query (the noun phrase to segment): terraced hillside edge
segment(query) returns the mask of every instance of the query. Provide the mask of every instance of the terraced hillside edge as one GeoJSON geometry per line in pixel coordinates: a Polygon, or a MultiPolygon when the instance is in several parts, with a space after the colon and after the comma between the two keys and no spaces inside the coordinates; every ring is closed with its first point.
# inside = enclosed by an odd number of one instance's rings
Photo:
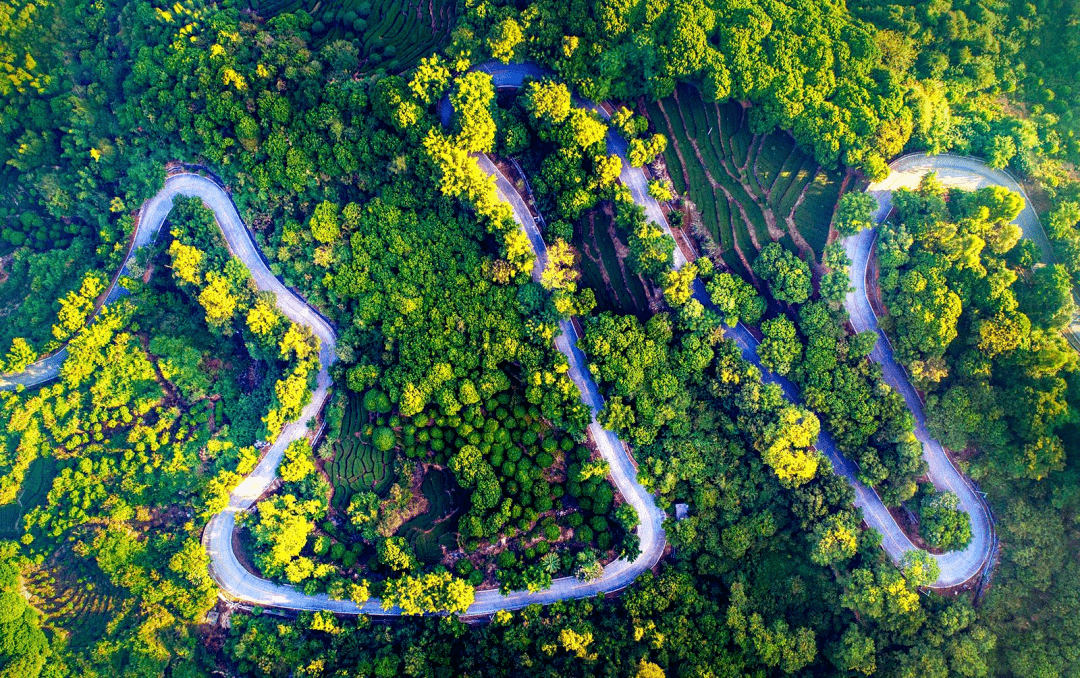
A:
{"type": "Polygon", "coordinates": [[[438,50],[447,40],[456,18],[455,3],[443,0],[346,0],[339,2],[324,0],[251,0],[251,8],[265,18],[288,12],[306,11],[312,18],[311,33],[315,46],[321,46],[336,40],[346,40],[359,49],[360,70],[367,71],[383,68],[396,73],[412,67],[423,57],[438,50]]]}
{"type": "Polygon", "coordinates": [[[722,250],[724,261],[734,270],[744,273],[762,247],[774,240],[793,251],[818,260],[826,242],[833,211],[840,192],[841,174],[822,169],[812,157],[797,147],[789,133],[775,132],[764,135],[751,133],[748,110],[738,102],[712,103],[704,101],[696,89],[682,84],[671,98],[649,103],[646,109],[655,128],[670,140],[663,156],[676,191],[689,197],[700,212],[704,226],[722,250]]]}
{"type": "Polygon", "coordinates": [[[615,230],[610,216],[602,212],[591,212],[580,219],[575,230],[573,245],[581,255],[582,284],[592,289],[596,297],[598,311],[612,310],[621,313],[632,313],[643,319],[648,318],[650,292],[646,288],[652,284],[633,272],[626,261],[627,245],[615,230]],[[618,256],[621,249],[623,256],[618,256]]]}
{"type": "Polygon", "coordinates": [[[381,496],[387,491],[394,478],[393,466],[395,453],[392,449],[384,452],[375,449],[364,431],[369,416],[360,396],[350,394],[345,410],[338,439],[331,445],[335,455],[326,467],[333,489],[332,507],[343,512],[348,506],[353,494],[359,491],[372,491],[381,496]]]}

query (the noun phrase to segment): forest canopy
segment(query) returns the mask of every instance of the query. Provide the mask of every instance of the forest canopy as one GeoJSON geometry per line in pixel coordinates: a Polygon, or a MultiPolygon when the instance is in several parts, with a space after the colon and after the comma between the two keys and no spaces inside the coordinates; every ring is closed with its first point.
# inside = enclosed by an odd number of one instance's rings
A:
{"type": "Polygon", "coordinates": [[[63,361],[54,379],[0,393],[0,676],[501,676],[505,675],[1071,677],[1078,671],[1080,366],[1068,339],[1080,266],[1080,193],[1068,163],[1080,160],[1076,105],[1077,9],[1071,2],[737,0],[354,2],[0,0],[0,374],[63,361]],[[236,517],[235,553],[250,572],[312,601],[379,602],[403,618],[276,610],[221,600],[205,544],[207,523],[272,449],[281,456],[274,483],[236,517]],[[930,173],[918,189],[893,191],[891,217],[876,225],[873,183],[905,152],[974,154],[1018,177],[1041,216],[1052,257],[1016,225],[1025,198],[1000,187],[949,191],[930,173]],[[127,258],[148,201],[175,175],[215,183],[234,204],[270,274],[331,327],[334,342],[319,338],[254,277],[200,198],[176,197],[159,237],[127,258]],[[994,519],[996,560],[963,586],[939,593],[937,554],[963,550],[980,535],[955,493],[934,487],[920,438],[928,431],[986,499],[994,519]],[[923,418],[885,378],[878,332],[856,333],[846,305],[854,273],[845,242],[876,227],[870,291],[889,347],[926,403],[923,418]],[[668,548],[616,595],[570,599],[464,619],[474,600],[591,586],[643,553],[638,529],[662,523],[668,548]],[[918,549],[894,563],[862,508],[872,495],[918,549]],[[663,514],[641,514],[620,480],[638,483],[663,514]],[[296,422],[317,393],[330,395],[308,428],[296,422]],[[687,199],[695,181],[710,200],[687,199]],[[613,453],[596,434],[615,433],[613,453]]]}

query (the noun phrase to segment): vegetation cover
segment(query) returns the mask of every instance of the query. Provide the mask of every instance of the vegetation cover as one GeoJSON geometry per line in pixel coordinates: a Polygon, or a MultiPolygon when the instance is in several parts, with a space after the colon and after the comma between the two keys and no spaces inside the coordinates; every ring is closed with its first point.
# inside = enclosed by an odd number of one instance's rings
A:
{"type": "Polygon", "coordinates": [[[655,127],[672,140],[664,154],[666,170],[679,194],[688,196],[705,232],[700,234],[717,248],[727,266],[743,272],[762,247],[775,240],[811,259],[818,260],[827,241],[832,213],[842,183],[838,174],[824,170],[783,131],[760,135],[750,132],[751,109],[732,101],[725,104],[704,101],[698,89],[680,85],[672,97],[648,104],[649,117],[655,127]]]}
{"type": "MultiPolygon", "coordinates": [[[[57,382],[0,394],[0,530],[0,675],[23,676],[621,675],[1072,676],[1077,669],[1077,360],[1058,333],[1071,314],[1079,192],[1059,160],[1076,157],[1071,6],[970,1],[899,3],[506,2],[253,5],[72,2],[4,2],[0,14],[0,178],[3,372],[16,372],[66,344],[69,355],[57,382]],[[239,520],[244,565],[305,592],[363,603],[374,595],[408,615],[467,611],[477,587],[540,592],[562,575],[593,581],[615,557],[634,558],[638,517],[614,490],[585,430],[591,415],[554,344],[562,320],[578,322],[591,372],[607,402],[598,419],[630,444],[641,480],[670,514],[685,503],[686,517],[664,523],[672,553],[618,596],[533,606],[469,625],[452,615],[385,623],[318,612],[279,617],[217,604],[200,531],[278,433],[306,404],[322,346],[279,312],[225,247],[211,213],[196,200],[178,199],[163,234],[120,281],[133,295],[89,320],[129,244],[142,202],[162,188],[166,164],[178,160],[225,183],[274,273],[337,326],[336,401],[321,415],[322,445],[301,438],[285,448],[278,487],[239,520]],[[886,161],[906,150],[974,152],[1035,182],[1060,264],[1043,265],[1011,224],[1019,198],[997,190],[899,192],[876,249],[886,331],[927,401],[927,424],[989,496],[1002,540],[991,588],[953,596],[927,592],[937,566],[921,551],[896,566],[882,555],[877,534],[862,529],[853,491],[813,446],[825,429],[887,503],[918,517],[920,535],[935,550],[962,548],[971,530],[947,495],[930,494],[911,415],[868,357],[877,337],[846,332],[849,261],[826,227],[845,235],[868,223],[871,205],[840,190],[886,174],[886,161]],[[626,163],[660,178],[661,153],[677,192],[688,192],[721,249],[672,271],[673,240],[636,205],[610,141],[626,143],[626,163]],[[471,153],[515,160],[547,247],[547,265],[535,271],[530,244],[471,153]],[[761,366],[797,385],[803,400],[787,401],[778,382],[745,359],[722,325],[741,321],[759,333],[761,366]],[[509,94],[476,64],[537,61],[547,73],[509,94]],[[616,102],[600,114],[573,97],[616,102]],[[443,96],[454,111],[447,128],[438,120],[443,96]]],[[[648,192],[667,203],[667,186],[653,180],[648,192]]]]}

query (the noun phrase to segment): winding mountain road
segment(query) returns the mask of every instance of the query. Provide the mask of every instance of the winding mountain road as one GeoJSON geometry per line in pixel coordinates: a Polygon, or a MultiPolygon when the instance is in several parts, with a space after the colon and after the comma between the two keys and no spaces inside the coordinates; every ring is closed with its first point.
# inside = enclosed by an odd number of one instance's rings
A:
{"type": "MultiPolygon", "coordinates": [[[[952,464],[939,443],[931,438],[925,426],[925,415],[914,391],[881,336],[871,358],[882,365],[886,381],[903,396],[916,421],[916,435],[924,447],[924,455],[930,468],[929,476],[937,488],[951,490],[959,496],[961,507],[971,515],[973,539],[966,549],[933,556],[941,570],[933,588],[946,588],[965,583],[980,572],[991,556],[994,541],[989,510],[967,481],[952,464]]],[[[893,562],[900,565],[906,553],[917,549],[897,523],[876,492],[858,480],[858,467],[840,453],[835,441],[827,431],[822,430],[816,443],[817,449],[828,458],[835,472],[845,477],[855,490],[855,505],[862,509],[864,521],[882,535],[882,547],[893,562]]],[[[635,202],[643,208],[646,218],[660,225],[672,239],[679,243],[658,202],[648,194],[646,178],[641,168],[632,168],[626,156],[627,142],[612,129],[607,136],[607,151],[622,158],[621,182],[630,189],[635,202]]],[[[763,382],[778,384],[789,401],[802,404],[799,389],[790,381],[764,368],[757,354],[758,341],[746,326],[725,326],[725,335],[738,345],[743,357],[761,370],[763,382]]],[[[529,78],[542,77],[547,72],[532,64],[503,64],[489,61],[477,68],[491,75],[496,88],[519,88],[529,78]]],[[[694,280],[693,297],[708,308],[715,308],[700,280],[694,280]]],[[[858,330],[865,316],[861,307],[849,297],[847,308],[858,330]]],[[[891,199],[892,185],[872,187],[879,202],[891,199]]],[[[603,109],[588,101],[575,97],[575,103],[595,111],[607,120],[610,116],[603,109]]],[[[688,262],[679,246],[673,250],[673,265],[677,270],[688,262]]],[[[1025,214],[1034,219],[1034,230],[1029,222],[1024,233],[1041,231],[1033,211],[1027,206],[1025,214]]],[[[440,111],[444,124],[448,124],[452,112],[445,102],[440,111]]],[[[860,241],[852,245],[869,253],[869,243],[860,241]]],[[[900,167],[916,166],[915,160],[902,158],[900,167]]],[[[856,274],[858,266],[853,263],[851,276],[865,278],[856,274]]],[[[865,302],[865,293],[858,296],[865,302]]]]}
{"type": "MultiPolygon", "coordinates": [[[[252,604],[299,610],[326,610],[342,614],[399,615],[399,609],[384,610],[377,598],[359,606],[351,601],[331,600],[326,594],[308,595],[292,587],[267,581],[243,568],[232,547],[237,514],[248,510],[274,481],[285,447],[308,434],[307,422],[317,414],[329,397],[331,382],[328,370],[335,360],[336,335],[329,323],[300,297],[286,288],[271,272],[228,195],[216,182],[193,173],[170,176],[162,190],[142,207],[134,245],[122,268],[123,273],[137,250],[155,240],[177,195],[199,197],[214,213],[232,254],[247,266],[260,289],[273,291],[282,312],[295,322],[310,327],[321,343],[317,389],[299,419],[287,425],[256,467],[231,494],[228,506],[209,520],[202,539],[211,561],[211,574],[221,589],[233,598],[252,604]]],[[[618,560],[605,567],[602,577],[589,583],[568,576],[554,581],[551,587],[538,593],[518,592],[505,596],[494,590],[478,591],[466,615],[486,615],[498,611],[621,590],[660,559],[666,544],[662,523],[665,517],[652,496],[637,482],[635,468],[624,443],[597,424],[595,416],[604,402],[589,373],[587,359],[577,345],[579,338],[571,322],[563,322],[555,346],[568,358],[569,373],[594,415],[589,429],[601,455],[610,463],[612,480],[622,495],[638,511],[641,552],[634,561],[618,560]]],[[[832,463],[834,470],[852,483],[866,522],[883,534],[883,547],[895,563],[913,547],[874,492],[857,481],[857,468],[839,453],[829,433],[823,431],[816,446],[832,463]]],[[[963,552],[936,557],[943,572],[935,586],[950,586],[964,582],[978,572],[990,551],[983,548],[990,533],[976,519],[976,508],[973,504],[973,532],[984,537],[963,552]]],[[[512,185],[485,156],[476,156],[481,169],[495,178],[500,197],[512,206],[514,216],[528,236],[537,256],[536,277],[546,260],[546,247],[527,206],[512,185]]],[[[657,201],[648,195],[646,178],[640,168],[632,168],[626,158],[626,141],[610,131],[607,149],[623,158],[622,180],[647,216],[675,238],[657,201]]],[[[725,328],[746,359],[761,368],[764,381],[777,383],[790,401],[800,402],[798,390],[791,382],[762,368],[756,352],[758,340],[742,325],[725,328]]],[[[61,352],[37,362],[19,375],[0,375],[0,389],[37,385],[56,377],[67,353],[61,352]]],[[[497,87],[520,87],[526,78],[543,76],[544,70],[530,64],[484,64],[478,68],[491,74],[497,87]]],[[[944,485],[960,494],[969,486],[950,464],[954,477],[941,470],[944,485]]],[[[918,402],[909,400],[901,374],[897,384],[926,434],[918,402]]],[[[694,296],[705,305],[712,306],[701,282],[695,281],[694,296]]],[[[117,285],[109,292],[107,304],[127,293],[117,285]]],[[[680,269],[687,259],[676,246],[673,264],[680,269]]],[[[444,104],[439,111],[447,124],[452,111],[444,104]]],[[[585,101],[586,105],[607,118],[606,112],[585,101]]],[[[878,362],[891,360],[891,353],[877,356],[878,362]]],[[[869,250],[861,241],[853,247],[869,250]]]]}
{"type": "MultiPolygon", "coordinates": [[[[329,323],[300,297],[285,287],[271,272],[227,193],[216,182],[193,173],[170,176],[163,189],[143,206],[134,245],[121,270],[125,272],[137,249],[155,240],[178,195],[199,197],[214,213],[232,255],[245,264],[260,289],[274,292],[279,309],[293,321],[311,328],[320,341],[320,369],[312,399],[299,418],[285,426],[275,443],[267,450],[255,469],[231,493],[228,506],[209,520],[201,539],[211,559],[211,574],[220,588],[233,598],[256,605],[302,610],[327,610],[342,614],[399,615],[397,607],[384,611],[380,600],[373,598],[360,607],[351,601],[331,600],[326,594],[308,595],[292,587],[271,582],[251,573],[240,563],[232,546],[237,514],[248,511],[276,479],[283,452],[290,443],[309,434],[307,424],[322,408],[330,395],[329,369],[335,360],[336,335],[329,323]]],[[[636,508],[640,521],[637,531],[642,552],[632,562],[621,559],[606,566],[601,577],[588,583],[569,576],[554,580],[551,587],[538,593],[517,592],[504,596],[496,590],[479,591],[466,614],[472,616],[620,590],[659,560],[667,543],[662,526],[665,517],[650,494],[636,481],[636,470],[625,445],[614,434],[601,428],[594,417],[604,405],[598,389],[589,374],[587,359],[577,346],[578,337],[572,324],[564,321],[556,345],[569,361],[569,374],[594,414],[589,429],[601,455],[610,463],[612,479],[625,500],[636,508]]],[[[536,277],[546,261],[546,248],[526,205],[485,156],[477,158],[481,167],[496,178],[500,196],[512,206],[516,220],[526,231],[537,255],[536,277]]],[[[7,384],[37,385],[57,376],[65,355],[60,352],[5,380],[7,384]]],[[[109,295],[109,302],[127,294],[119,285],[109,295]]]]}
{"type": "MultiPolygon", "coordinates": [[[[990,517],[986,506],[948,459],[940,445],[928,435],[920,402],[889,351],[882,349],[883,340],[879,339],[872,358],[881,364],[888,383],[903,395],[916,420],[916,435],[924,445],[924,455],[930,466],[930,476],[937,487],[955,492],[961,498],[961,505],[972,517],[973,540],[966,549],[933,556],[940,568],[940,575],[931,588],[947,588],[965,583],[979,573],[990,557],[993,545],[990,517]]],[[[854,504],[862,510],[864,522],[882,535],[882,547],[893,562],[900,565],[906,553],[916,548],[895,520],[876,492],[859,481],[857,465],[841,454],[832,436],[823,427],[815,446],[830,461],[834,472],[844,477],[854,487],[856,498],[854,504]]],[[[761,369],[763,382],[778,384],[789,401],[802,404],[799,389],[789,380],[766,369],[761,363],[757,353],[758,340],[743,324],[733,326],[725,325],[725,335],[736,343],[745,359],[761,369]]],[[[634,191],[635,201],[644,207],[648,217],[658,213],[659,219],[653,219],[674,239],[673,233],[658,204],[646,191],[634,191]]],[[[630,168],[624,157],[623,182],[630,186],[645,186],[645,176],[639,168],[630,168]]],[[[693,296],[707,308],[715,308],[700,280],[694,280],[693,296]]],[[[685,258],[677,246],[674,253],[674,264],[677,269],[685,264],[685,258]]],[[[619,146],[609,137],[608,152],[615,152],[619,146]]],[[[848,300],[848,311],[854,317],[857,311],[848,300]]],[[[867,248],[869,243],[860,243],[857,247],[867,248]]]]}

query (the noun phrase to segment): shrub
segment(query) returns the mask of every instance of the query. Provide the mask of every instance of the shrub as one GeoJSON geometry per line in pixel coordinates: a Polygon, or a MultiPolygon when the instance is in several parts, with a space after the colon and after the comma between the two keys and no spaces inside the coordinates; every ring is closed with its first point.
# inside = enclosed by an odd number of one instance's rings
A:
{"type": "Polygon", "coordinates": [[[602,532],[597,535],[596,540],[597,546],[602,549],[605,550],[609,549],[612,545],[613,541],[610,532],[602,532]]]}
{"type": "Polygon", "coordinates": [[[496,559],[496,564],[499,569],[511,569],[517,562],[517,558],[513,551],[505,550],[498,555],[496,559]]]}

